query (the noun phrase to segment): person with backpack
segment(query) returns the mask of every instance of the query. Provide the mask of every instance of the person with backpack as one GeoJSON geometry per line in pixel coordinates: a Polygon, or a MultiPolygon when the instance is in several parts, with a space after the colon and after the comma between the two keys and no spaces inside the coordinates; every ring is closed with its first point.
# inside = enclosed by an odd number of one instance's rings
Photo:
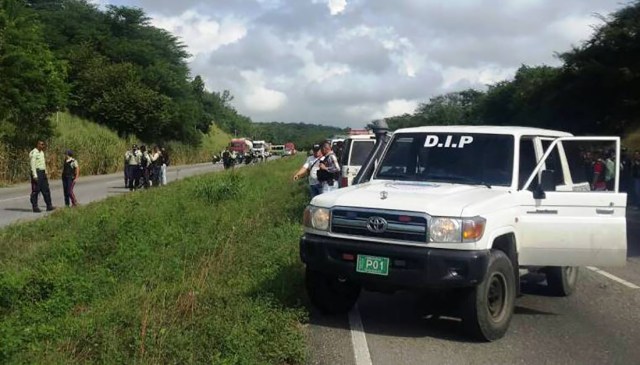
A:
{"type": "Polygon", "coordinates": [[[65,207],[76,207],[78,204],[74,191],[75,183],[79,175],[79,166],[77,160],[73,156],[74,154],[72,150],[67,150],[65,155],[65,159],[63,167],[62,176],[62,181],[65,207]]]}
{"type": "Polygon", "coordinates": [[[309,188],[310,198],[312,199],[316,196],[322,193],[322,184],[319,182],[318,177],[319,163],[323,156],[322,151],[320,145],[314,145],[312,151],[314,152],[307,159],[300,169],[294,174],[293,179],[295,181],[299,180],[303,176],[308,173],[309,188]]]}
{"type": "Polygon", "coordinates": [[[338,184],[340,172],[340,166],[337,158],[331,147],[331,143],[325,142],[322,146],[322,151],[324,158],[319,162],[318,179],[322,184],[322,193],[325,193],[336,190],[339,188],[338,184]]]}

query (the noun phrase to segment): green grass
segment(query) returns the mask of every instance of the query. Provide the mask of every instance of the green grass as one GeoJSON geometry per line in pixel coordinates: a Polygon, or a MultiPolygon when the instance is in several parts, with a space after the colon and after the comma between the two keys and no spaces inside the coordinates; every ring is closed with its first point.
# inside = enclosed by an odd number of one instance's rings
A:
{"type": "Polygon", "coordinates": [[[77,363],[127,363],[298,364],[304,362],[306,350],[301,324],[307,315],[300,298],[303,291],[303,273],[296,244],[301,233],[300,218],[306,202],[306,193],[301,184],[290,184],[291,173],[299,167],[301,159],[284,159],[272,163],[231,171],[186,179],[163,188],[115,197],[76,209],[63,210],[38,221],[11,226],[0,231],[0,363],[58,364],[77,363]]]}
{"type": "MultiPolygon", "coordinates": [[[[142,144],[135,136],[127,138],[121,138],[113,131],[103,126],[66,113],[59,113],[58,117],[52,116],[52,122],[55,128],[55,136],[48,140],[47,165],[51,177],[58,177],[61,171],[65,151],[70,149],[74,151],[79,162],[82,175],[97,175],[123,171],[125,151],[134,143],[142,144]]],[[[229,143],[231,137],[213,125],[209,133],[202,136],[202,144],[198,147],[191,146],[171,141],[168,146],[173,165],[197,163],[210,161],[212,154],[217,153],[229,143]]],[[[0,183],[13,183],[26,180],[28,176],[28,150],[20,151],[9,151],[0,142],[0,183]]]]}

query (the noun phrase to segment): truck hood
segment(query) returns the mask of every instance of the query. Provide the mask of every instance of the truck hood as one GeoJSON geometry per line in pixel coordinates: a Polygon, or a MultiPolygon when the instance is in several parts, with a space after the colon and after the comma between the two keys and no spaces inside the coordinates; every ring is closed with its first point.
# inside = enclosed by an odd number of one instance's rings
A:
{"type": "Polygon", "coordinates": [[[487,201],[509,193],[503,189],[490,189],[484,186],[444,183],[398,182],[374,180],[369,182],[341,189],[315,197],[312,201],[312,205],[329,208],[337,206],[347,207],[379,209],[408,211],[425,213],[434,216],[461,216],[464,210],[465,216],[480,214],[473,206],[486,206],[487,201]]]}

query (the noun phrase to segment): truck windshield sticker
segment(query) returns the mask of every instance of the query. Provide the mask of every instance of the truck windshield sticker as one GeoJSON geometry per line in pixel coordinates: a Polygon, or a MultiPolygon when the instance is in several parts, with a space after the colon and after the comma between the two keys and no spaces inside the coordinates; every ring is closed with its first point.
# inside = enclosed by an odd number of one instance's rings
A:
{"type": "Polygon", "coordinates": [[[467,145],[473,143],[473,136],[460,136],[458,140],[454,140],[454,136],[450,135],[447,135],[444,141],[440,140],[440,136],[436,135],[427,135],[425,140],[424,147],[429,148],[434,148],[432,147],[441,148],[463,148],[467,145]]]}

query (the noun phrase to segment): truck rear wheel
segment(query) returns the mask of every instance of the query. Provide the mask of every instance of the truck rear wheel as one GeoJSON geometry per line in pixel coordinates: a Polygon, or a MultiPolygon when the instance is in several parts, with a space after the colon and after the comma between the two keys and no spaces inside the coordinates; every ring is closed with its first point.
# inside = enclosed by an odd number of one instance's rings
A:
{"type": "Polygon", "coordinates": [[[503,251],[493,250],[490,256],[487,273],[483,281],[477,286],[468,291],[464,302],[463,313],[463,324],[468,333],[475,338],[485,341],[492,341],[502,338],[508,329],[514,311],[515,303],[516,285],[512,263],[503,251]]]}
{"type": "Polygon", "coordinates": [[[571,295],[576,289],[579,271],[579,267],[564,266],[566,267],[548,267],[544,270],[546,277],[549,290],[552,295],[565,297],[571,295]]]}
{"type": "Polygon", "coordinates": [[[347,280],[342,280],[337,277],[324,274],[307,268],[305,277],[306,287],[311,303],[319,309],[322,313],[329,314],[338,314],[348,312],[355,304],[360,294],[361,286],[347,280]]]}

